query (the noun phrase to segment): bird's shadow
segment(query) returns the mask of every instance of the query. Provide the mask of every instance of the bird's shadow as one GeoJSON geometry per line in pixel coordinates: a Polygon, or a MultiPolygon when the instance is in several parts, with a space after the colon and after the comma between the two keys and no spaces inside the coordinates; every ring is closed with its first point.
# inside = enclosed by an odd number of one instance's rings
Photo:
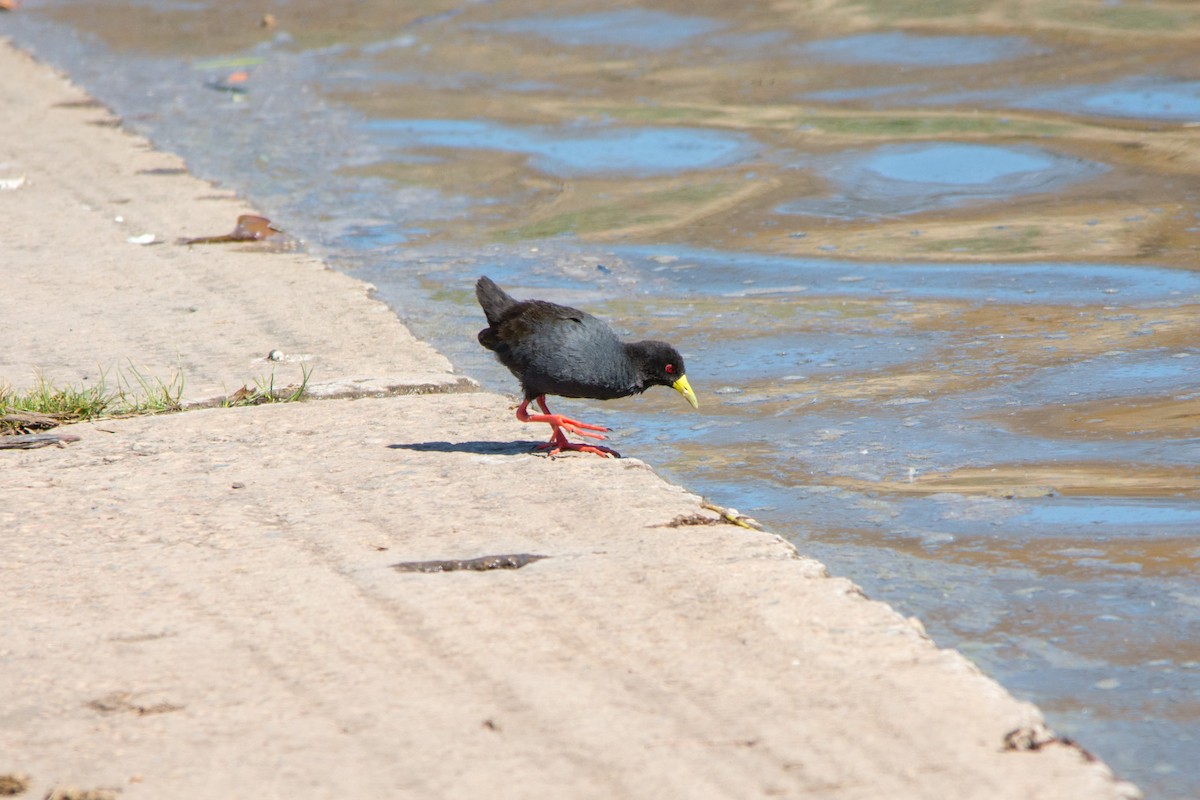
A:
{"type": "MultiPolygon", "coordinates": [[[[546,455],[546,451],[540,448],[543,442],[517,441],[467,441],[459,442],[437,441],[397,443],[387,445],[388,449],[402,449],[417,452],[469,453],[481,455],[499,455],[508,456],[531,455],[546,455]]],[[[567,456],[578,456],[578,453],[568,453],[567,456]]],[[[620,455],[614,452],[613,457],[620,459],[620,455]]],[[[562,453],[554,456],[554,458],[564,457],[562,453]]]]}
{"type": "Polygon", "coordinates": [[[419,452],[458,452],[485,455],[506,455],[510,456],[525,455],[537,452],[537,442],[508,441],[464,441],[460,442],[438,441],[427,441],[425,442],[397,443],[386,445],[390,449],[401,449],[419,452]]]}

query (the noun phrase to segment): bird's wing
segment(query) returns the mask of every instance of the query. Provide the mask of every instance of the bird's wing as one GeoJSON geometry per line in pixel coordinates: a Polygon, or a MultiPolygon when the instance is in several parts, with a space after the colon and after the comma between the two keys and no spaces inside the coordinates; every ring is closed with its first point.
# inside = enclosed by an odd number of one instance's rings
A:
{"type": "Polygon", "coordinates": [[[582,325],[589,315],[579,310],[544,301],[533,300],[520,302],[506,309],[494,327],[501,331],[501,337],[517,336],[526,337],[558,326],[575,324],[582,325]]]}

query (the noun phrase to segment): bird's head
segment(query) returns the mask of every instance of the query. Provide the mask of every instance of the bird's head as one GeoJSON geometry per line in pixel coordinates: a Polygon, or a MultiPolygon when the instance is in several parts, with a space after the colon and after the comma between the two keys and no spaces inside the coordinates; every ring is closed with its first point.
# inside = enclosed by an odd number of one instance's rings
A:
{"type": "Polygon", "coordinates": [[[692,407],[698,409],[698,400],[686,377],[683,358],[675,348],[663,342],[653,341],[637,342],[629,347],[645,386],[658,385],[669,386],[682,394],[692,407]]]}

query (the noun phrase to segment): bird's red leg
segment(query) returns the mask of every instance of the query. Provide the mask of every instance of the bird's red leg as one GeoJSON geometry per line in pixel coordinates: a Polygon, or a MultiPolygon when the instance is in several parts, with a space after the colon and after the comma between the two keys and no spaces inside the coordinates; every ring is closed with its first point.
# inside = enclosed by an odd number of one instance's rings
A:
{"type": "Polygon", "coordinates": [[[606,427],[584,423],[559,415],[550,413],[546,405],[544,395],[536,397],[536,401],[545,414],[530,414],[526,411],[529,400],[522,402],[515,413],[519,421],[526,422],[544,422],[550,424],[558,434],[560,430],[586,437],[602,440],[606,438],[602,433],[595,433],[591,431],[604,432],[609,431],[606,427]]]}
{"type": "Polygon", "coordinates": [[[543,395],[539,395],[535,400],[545,415],[554,419],[559,427],[571,433],[598,439],[606,439],[604,436],[587,433],[587,431],[609,432],[607,427],[582,422],[559,415],[551,414],[548,408],[543,395]]]}
{"type": "Polygon", "coordinates": [[[549,449],[552,456],[564,450],[586,452],[604,456],[620,456],[617,452],[609,448],[571,442],[567,437],[565,431],[582,436],[602,440],[606,438],[601,432],[609,431],[606,427],[584,423],[558,415],[550,413],[544,399],[544,394],[535,399],[544,414],[528,414],[527,409],[529,399],[524,400],[517,408],[516,415],[521,422],[544,422],[551,425],[553,432],[549,443],[539,445],[539,449],[549,449]]]}

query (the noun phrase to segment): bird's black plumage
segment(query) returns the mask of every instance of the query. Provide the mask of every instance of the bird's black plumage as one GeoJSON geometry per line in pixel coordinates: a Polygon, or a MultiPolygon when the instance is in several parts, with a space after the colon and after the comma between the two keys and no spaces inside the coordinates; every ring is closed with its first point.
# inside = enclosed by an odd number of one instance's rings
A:
{"type": "Polygon", "coordinates": [[[550,442],[544,445],[552,455],[567,449],[606,456],[618,454],[608,448],[571,442],[564,434],[571,433],[594,439],[605,439],[606,428],[551,414],[544,401],[547,394],[579,398],[610,399],[640,393],[655,385],[670,386],[682,394],[694,408],[699,406],[686,377],[682,357],[672,346],[660,341],[623,342],[607,324],[582,310],[538,300],[516,301],[485,275],[476,282],[476,295],[489,324],[478,333],[478,340],[520,380],[525,397],[515,413],[522,422],[547,422],[554,430],[550,442]],[[529,414],[526,407],[534,400],[543,414],[529,414]]]}
{"type": "Polygon", "coordinates": [[[610,399],[641,393],[653,385],[674,386],[685,374],[683,358],[670,344],[658,341],[622,342],[608,324],[582,310],[538,300],[516,301],[486,276],[477,280],[476,294],[490,326],[479,332],[478,339],[484,347],[495,352],[497,357],[520,381],[527,400],[546,394],[577,398],[610,399]]]}

